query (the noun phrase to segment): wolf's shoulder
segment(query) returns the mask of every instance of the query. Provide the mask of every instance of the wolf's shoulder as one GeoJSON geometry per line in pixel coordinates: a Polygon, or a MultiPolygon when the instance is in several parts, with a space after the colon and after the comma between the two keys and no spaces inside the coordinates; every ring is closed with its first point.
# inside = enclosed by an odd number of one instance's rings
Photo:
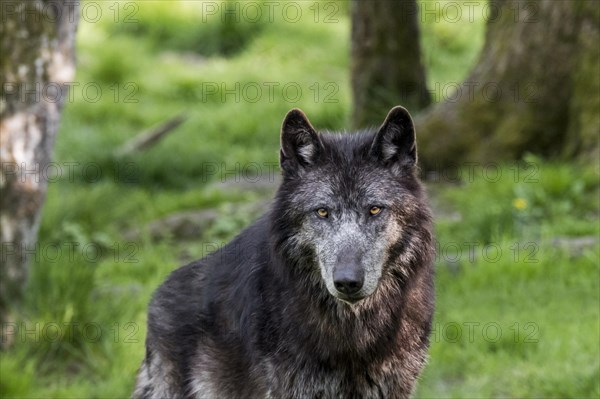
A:
{"type": "MultiPolygon", "coordinates": [[[[259,266],[264,264],[268,245],[267,239],[269,224],[268,220],[264,217],[245,229],[228,244],[201,259],[175,269],[155,292],[150,304],[149,315],[149,333],[166,341],[174,337],[186,336],[191,337],[200,333],[202,321],[213,318],[213,303],[231,303],[231,298],[248,290],[248,278],[259,266]]],[[[173,347],[177,344],[172,342],[173,347]]]]}
{"type": "MultiPolygon", "coordinates": [[[[177,312],[180,303],[181,310],[188,312],[192,309],[202,308],[207,295],[211,297],[211,291],[219,289],[220,283],[235,276],[240,276],[250,272],[254,266],[265,263],[269,250],[268,232],[270,224],[267,216],[265,215],[249,226],[228,243],[203,258],[180,267],[171,272],[164,282],[155,293],[152,302],[153,307],[162,307],[177,312]]],[[[217,247],[217,243],[212,243],[217,247]]]]}

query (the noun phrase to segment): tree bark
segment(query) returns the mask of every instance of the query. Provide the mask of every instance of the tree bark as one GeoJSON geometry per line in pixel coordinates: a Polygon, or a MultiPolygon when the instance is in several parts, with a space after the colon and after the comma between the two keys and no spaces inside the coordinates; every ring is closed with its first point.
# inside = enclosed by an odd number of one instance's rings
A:
{"type": "Polygon", "coordinates": [[[68,90],[67,82],[73,81],[74,75],[75,36],[79,15],[77,2],[65,0],[47,1],[2,1],[2,21],[0,27],[0,48],[1,52],[0,73],[2,88],[2,97],[0,105],[0,160],[1,164],[0,179],[1,196],[0,201],[1,240],[0,279],[0,322],[13,319],[22,299],[23,289],[27,280],[29,257],[35,252],[38,227],[47,189],[47,167],[50,163],[61,112],[68,90]]]}
{"type": "Polygon", "coordinates": [[[351,61],[352,88],[354,101],[353,108],[353,125],[357,128],[380,124],[389,109],[396,105],[403,105],[412,112],[423,109],[430,104],[431,98],[426,86],[426,76],[421,57],[419,34],[418,9],[416,0],[393,1],[389,0],[354,0],[352,4],[351,61]]]}
{"type": "Polygon", "coordinates": [[[478,62],[456,93],[423,114],[416,119],[421,167],[429,170],[448,167],[466,161],[485,163],[519,158],[525,153],[529,152],[548,157],[583,155],[597,159],[600,96],[599,29],[599,3],[593,0],[577,1],[542,0],[535,2],[523,0],[490,0],[490,10],[484,47],[478,62]]]}

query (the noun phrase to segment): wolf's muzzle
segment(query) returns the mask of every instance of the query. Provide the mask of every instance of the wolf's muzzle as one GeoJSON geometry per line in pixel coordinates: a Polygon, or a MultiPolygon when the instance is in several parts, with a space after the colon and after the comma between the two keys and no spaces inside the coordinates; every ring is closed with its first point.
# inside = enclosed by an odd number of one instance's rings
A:
{"type": "Polygon", "coordinates": [[[339,262],[333,271],[333,281],[335,289],[344,297],[352,300],[352,301],[360,299],[357,295],[363,287],[364,281],[364,271],[359,261],[349,262],[339,262]]]}

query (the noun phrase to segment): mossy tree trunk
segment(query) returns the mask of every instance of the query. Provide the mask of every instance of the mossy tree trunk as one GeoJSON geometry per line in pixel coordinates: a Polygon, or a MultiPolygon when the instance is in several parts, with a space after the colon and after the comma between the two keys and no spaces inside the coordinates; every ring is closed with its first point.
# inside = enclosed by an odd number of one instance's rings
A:
{"type": "Polygon", "coordinates": [[[593,0],[571,1],[541,0],[537,2],[522,0],[490,0],[491,14],[487,23],[486,40],[478,62],[453,98],[436,105],[416,119],[421,165],[424,169],[437,169],[463,162],[490,162],[520,158],[524,153],[529,152],[548,157],[581,155],[598,159],[600,77],[599,50],[600,34],[599,3],[593,0]]]}
{"type": "Polygon", "coordinates": [[[13,319],[21,300],[23,289],[27,281],[28,259],[36,250],[36,241],[41,212],[47,189],[47,167],[50,163],[62,106],[68,95],[67,83],[74,79],[74,56],[75,36],[79,15],[78,2],[65,0],[55,1],[23,0],[2,3],[2,21],[0,25],[0,76],[2,87],[2,96],[0,106],[1,152],[0,191],[1,248],[0,271],[0,323],[13,319]]]}
{"type": "Polygon", "coordinates": [[[430,104],[431,98],[426,86],[426,76],[421,57],[419,34],[418,7],[415,0],[392,1],[388,0],[354,0],[351,5],[352,22],[351,41],[352,50],[351,59],[351,73],[353,97],[353,126],[359,128],[379,124],[389,109],[396,105],[403,105],[412,113],[424,108],[430,104]]]}

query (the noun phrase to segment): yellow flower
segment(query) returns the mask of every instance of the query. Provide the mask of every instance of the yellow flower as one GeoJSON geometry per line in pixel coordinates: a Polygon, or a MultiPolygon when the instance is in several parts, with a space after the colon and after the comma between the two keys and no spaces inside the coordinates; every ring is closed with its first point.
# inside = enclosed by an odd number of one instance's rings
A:
{"type": "Polygon", "coordinates": [[[515,198],[512,203],[515,208],[519,210],[522,210],[526,208],[528,204],[527,202],[528,201],[523,198],[515,198]]]}

